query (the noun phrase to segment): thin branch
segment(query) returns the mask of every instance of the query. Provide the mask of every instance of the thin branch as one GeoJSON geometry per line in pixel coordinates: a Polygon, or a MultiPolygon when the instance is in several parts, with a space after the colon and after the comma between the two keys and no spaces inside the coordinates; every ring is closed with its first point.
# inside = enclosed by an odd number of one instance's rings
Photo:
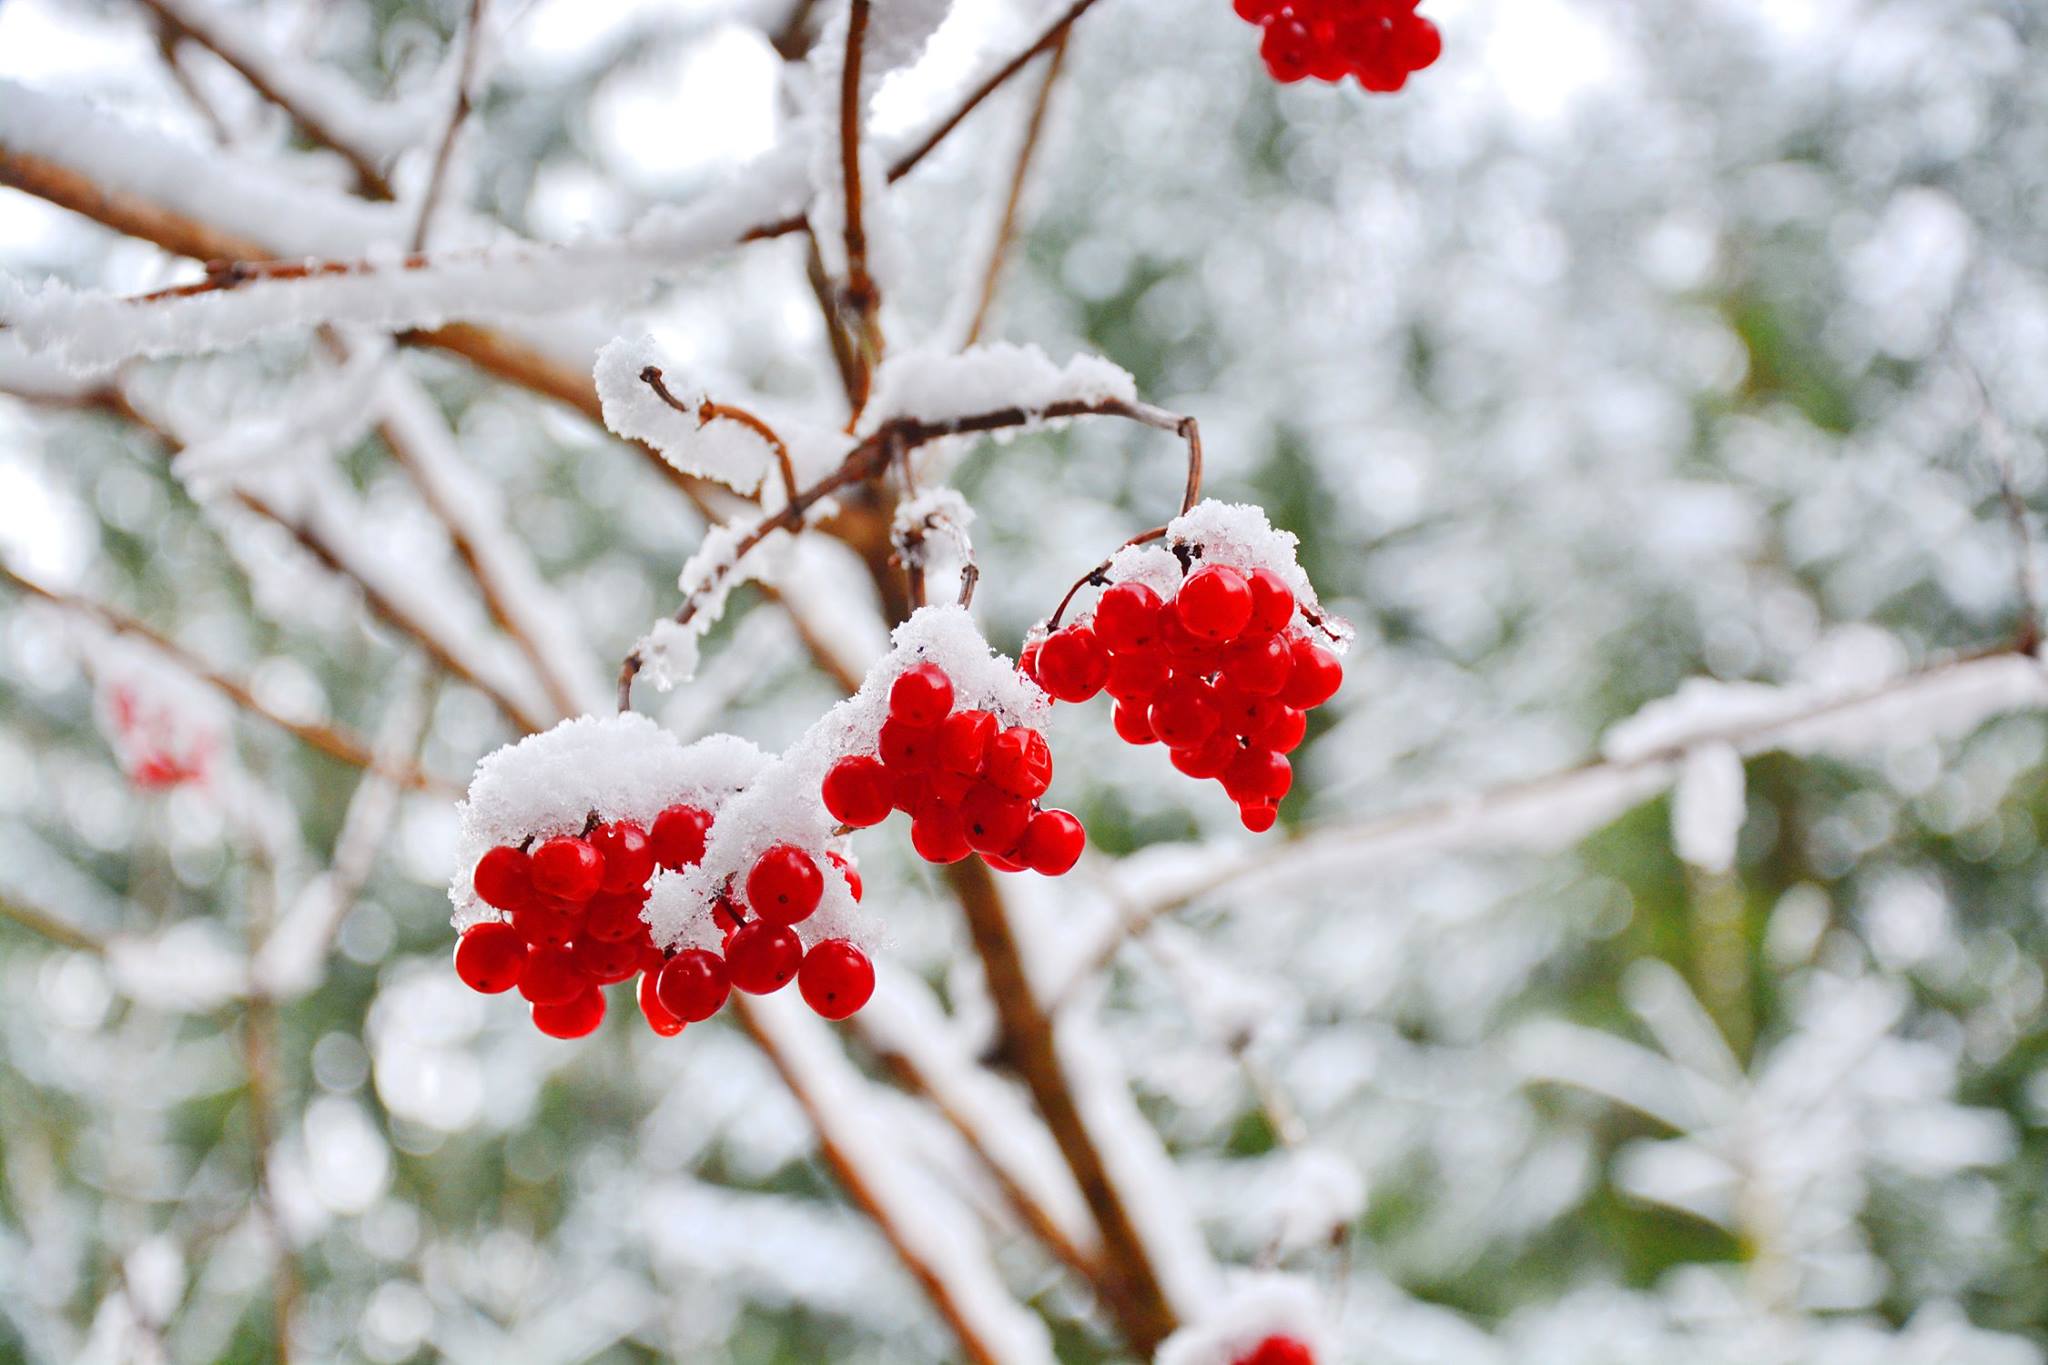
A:
{"type": "Polygon", "coordinates": [[[844,201],[844,244],[847,261],[844,303],[855,319],[857,382],[847,429],[854,429],[871,393],[873,371],[880,362],[884,344],[879,322],[880,292],[868,268],[861,165],[862,73],[872,0],[850,0],[848,28],[840,85],[840,154],[844,201]]]}
{"type": "Polygon", "coordinates": [[[136,0],[156,17],[158,24],[169,34],[189,40],[209,51],[236,72],[258,95],[285,113],[308,139],[337,153],[348,163],[364,195],[386,201],[393,197],[392,187],[368,151],[352,143],[341,131],[330,126],[277,81],[236,44],[214,31],[211,25],[197,22],[179,7],[161,0],[136,0]]]}
{"type": "Polygon", "coordinates": [[[815,236],[806,230],[806,278],[820,311],[829,346],[842,389],[851,410],[859,390],[859,366],[852,342],[847,336],[815,236]]]}
{"type": "Polygon", "coordinates": [[[0,918],[13,922],[68,948],[103,955],[106,949],[103,940],[38,908],[23,903],[0,893],[0,918]]]}
{"type": "Polygon", "coordinates": [[[649,386],[664,404],[683,415],[695,417],[700,428],[714,420],[734,421],[754,432],[770,446],[775,456],[786,496],[793,501],[800,491],[787,445],[769,423],[747,410],[734,405],[715,402],[707,397],[693,408],[679,400],[666,385],[663,371],[658,366],[648,365],[640,372],[639,379],[649,386]]]}
{"type": "Polygon", "coordinates": [[[455,99],[425,185],[411,242],[411,248],[414,253],[425,251],[430,236],[433,216],[443,189],[460,132],[472,109],[472,87],[482,41],[482,24],[486,0],[471,0],[464,32],[462,53],[457,71],[455,99]]]}
{"type": "Polygon", "coordinates": [[[770,44],[785,62],[794,62],[803,57],[809,43],[810,23],[817,0],[795,0],[785,20],[769,37],[770,44]]]}
{"type": "Polygon", "coordinates": [[[375,771],[410,788],[445,795],[455,794],[457,788],[409,763],[390,764],[355,735],[335,727],[305,722],[283,715],[259,700],[247,686],[222,674],[150,626],[110,606],[41,584],[0,562],[0,576],[26,594],[96,620],[112,631],[142,639],[170,658],[193,677],[215,689],[240,708],[264,720],[325,755],[358,768],[375,771]]]}
{"type": "Polygon", "coordinates": [[[1070,30],[1062,30],[1052,49],[1027,122],[983,279],[977,305],[963,342],[963,348],[975,345],[982,335],[996,295],[1016,229],[1016,223],[1030,166],[1038,149],[1054,89],[1063,65],[1070,30]]]}
{"type": "Polygon", "coordinates": [[[2013,541],[2016,558],[2016,587],[2021,612],[2013,648],[2030,654],[2042,644],[2042,596],[2027,505],[2017,486],[2010,433],[1996,410],[1980,373],[1958,346],[1957,359],[1978,403],[1979,424],[1984,446],[1992,464],[2013,541]]]}

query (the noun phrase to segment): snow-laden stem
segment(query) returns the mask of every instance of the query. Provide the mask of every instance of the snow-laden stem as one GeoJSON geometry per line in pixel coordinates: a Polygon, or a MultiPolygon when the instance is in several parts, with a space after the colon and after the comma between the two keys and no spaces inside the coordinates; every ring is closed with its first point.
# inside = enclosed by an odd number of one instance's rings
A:
{"type": "Polygon", "coordinates": [[[222,694],[236,706],[290,734],[313,749],[352,766],[383,775],[412,789],[451,797],[460,789],[425,772],[413,763],[381,755],[354,734],[334,726],[305,722],[285,715],[262,703],[246,685],[221,673],[155,629],[114,607],[40,583],[0,562],[0,577],[30,596],[95,620],[113,632],[144,640],[192,676],[222,694]]]}
{"type": "Polygon", "coordinates": [[[663,371],[657,366],[649,365],[641,370],[639,377],[665,405],[682,414],[695,417],[700,427],[714,420],[735,421],[758,435],[772,448],[787,499],[793,501],[800,492],[787,444],[768,422],[746,409],[706,398],[693,408],[676,397],[666,384],[663,371]]]}

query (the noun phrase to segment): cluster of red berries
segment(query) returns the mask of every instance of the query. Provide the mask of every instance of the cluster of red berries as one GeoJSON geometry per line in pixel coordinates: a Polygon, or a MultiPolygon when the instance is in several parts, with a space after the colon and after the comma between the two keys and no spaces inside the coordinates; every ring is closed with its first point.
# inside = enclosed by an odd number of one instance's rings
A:
{"type": "Polygon", "coordinates": [[[1309,1346],[1297,1338],[1275,1334],[1262,1339],[1250,1352],[1235,1359],[1231,1365],[1315,1365],[1315,1357],[1309,1346]]]}
{"type": "Polygon", "coordinates": [[[849,829],[881,824],[895,809],[910,814],[912,847],[929,862],[949,865],[977,852],[994,870],[1060,876],[1075,866],[1086,840],[1080,821],[1069,812],[1039,805],[1052,777],[1052,754],[1042,733],[1025,725],[1004,728],[991,711],[955,707],[953,682],[940,666],[924,661],[899,674],[890,688],[887,717],[877,737],[877,754],[851,754],[837,760],[824,777],[820,792],[828,812],[849,829]]]}
{"type": "Polygon", "coordinates": [[[1247,572],[1213,563],[1186,575],[1170,600],[1140,582],[1126,581],[1104,590],[1090,617],[1067,625],[1025,649],[1023,667],[1057,701],[1081,703],[1106,690],[1115,700],[1112,724],[1121,738],[1135,745],[1163,742],[1176,769],[1192,778],[1219,780],[1252,832],[1264,832],[1276,824],[1278,803],[1292,787],[1291,753],[1304,739],[1307,712],[1327,701],[1342,683],[1342,665],[1334,654],[1291,628],[1298,604],[1284,577],[1268,567],[1247,572]]]}
{"type": "MultiPolygon", "coordinates": [[[[713,910],[725,933],[724,954],[692,948],[667,956],[656,947],[642,913],[656,869],[679,870],[701,862],[714,817],[698,807],[679,803],[661,812],[648,828],[629,820],[593,824],[584,834],[492,848],[479,860],[471,880],[479,899],[506,916],[464,930],[455,947],[456,974],[472,989],[491,995],[515,989],[531,1004],[533,1021],[543,1034],[564,1039],[586,1036],[605,1018],[604,988],[638,975],[637,1003],[652,1030],[671,1037],[689,1023],[708,1019],[723,1006],[732,987],[765,995],[796,979],[807,1002],[826,1018],[845,1018],[864,1004],[873,990],[873,967],[857,947],[843,940],[824,940],[806,951],[792,926],[813,913],[823,896],[823,875],[811,856],[791,845],[777,845],[761,855],[746,880],[744,902],[727,893],[713,910]]],[[[828,854],[840,867],[858,899],[859,874],[835,854],[828,854]]]]}
{"type": "Polygon", "coordinates": [[[1434,23],[1415,12],[1418,0],[1233,0],[1238,16],[1264,29],[1260,53],[1273,79],[1287,84],[1310,77],[1334,83],[1352,74],[1367,91],[1389,93],[1401,90],[1410,74],[1434,64],[1442,50],[1442,38],[1434,23]]]}

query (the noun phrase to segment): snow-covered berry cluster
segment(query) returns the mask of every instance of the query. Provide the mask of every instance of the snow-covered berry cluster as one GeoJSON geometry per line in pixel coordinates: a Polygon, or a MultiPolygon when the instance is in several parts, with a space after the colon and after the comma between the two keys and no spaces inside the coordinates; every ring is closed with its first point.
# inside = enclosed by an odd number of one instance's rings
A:
{"type": "Polygon", "coordinates": [[[1206,503],[1167,528],[1171,551],[1141,546],[1114,559],[1104,577],[1119,579],[1104,587],[1089,613],[1026,647],[1023,664],[1043,689],[1057,700],[1079,704],[1106,690],[1114,700],[1113,726],[1132,745],[1164,743],[1176,769],[1189,776],[1220,781],[1248,829],[1262,833],[1276,824],[1278,804],[1293,785],[1289,755],[1304,738],[1308,712],[1330,700],[1343,680],[1338,655],[1314,638],[1318,625],[1333,644],[1343,639],[1322,617],[1310,624],[1315,602],[1292,556],[1292,538],[1272,530],[1256,510],[1206,503]],[[1259,561],[1282,550],[1284,561],[1259,561]]]}
{"type": "Polygon", "coordinates": [[[1417,0],[1233,0],[1238,16],[1263,28],[1260,53],[1273,79],[1287,84],[1311,77],[1334,84],[1351,74],[1366,91],[1389,93],[1402,89],[1409,75],[1433,64],[1441,54],[1442,38],[1434,23],[1416,12],[1417,0]]]}
{"type": "Polygon", "coordinates": [[[1062,875],[1074,866],[1086,841],[1082,825],[1073,814],[1039,804],[1052,778],[1052,754],[1043,733],[1027,725],[1002,726],[992,711],[955,705],[954,683],[942,667],[926,660],[897,675],[889,690],[887,717],[879,729],[874,752],[846,754],[833,764],[821,783],[821,796],[831,816],[853,830],[877,825],[898,809],[911,817],[911,845],[928,862],[950,865],[975,852],[998,871],[1062,875]]]}

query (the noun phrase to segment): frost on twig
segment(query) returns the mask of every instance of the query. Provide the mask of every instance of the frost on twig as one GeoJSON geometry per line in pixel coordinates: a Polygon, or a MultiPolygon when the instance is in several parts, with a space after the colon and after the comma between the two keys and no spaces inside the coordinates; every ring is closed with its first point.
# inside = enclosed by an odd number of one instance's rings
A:
{"type": "MultiPolygon", "coordinates": [[[[878,372],[874,395],[862,421],[869,431],[892,419],[907,417],[937,423],[1010,408],[1037,412],[1064,404],[1083,405],[1137,401],[1136,384],[1128,372],[1100,357],[1082,352],[1057,365],[1038,346],[995,342],[959,352],[923,349],[898,351],[883,363],[878,372]]],[[[1037,424],[1019,424],[996,435],[998,440],[1011,439],[1037,424]]]]}

